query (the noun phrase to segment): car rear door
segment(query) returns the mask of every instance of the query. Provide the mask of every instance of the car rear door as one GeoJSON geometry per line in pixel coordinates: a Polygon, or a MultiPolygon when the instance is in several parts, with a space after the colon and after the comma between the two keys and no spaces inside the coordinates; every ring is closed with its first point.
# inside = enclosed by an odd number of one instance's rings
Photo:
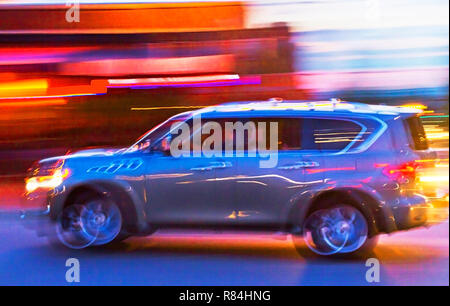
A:
{"type": "Polygon", "coordinates": [[[278,226],[285,221],[286,208],[291,205],[290,200],[313,185],[321,182],[321,173],[311,172],[306,171],[318,168],[321,162],[320,154],[314,151],[306,150],[302,147],[302,138],[308,134],[303,128],[303,120],[297,117],[285,118],[254,118],[253,121],[265,121],[267,126],[272,122],[277,122],[278,128],[277,164],[269,168],[262,167],[262,162],[267,161],[267,157],[260,156],[252,157],[247,156],[238,158],[238,177],[235,181],[238,224],[249,226],[278,226]]]}

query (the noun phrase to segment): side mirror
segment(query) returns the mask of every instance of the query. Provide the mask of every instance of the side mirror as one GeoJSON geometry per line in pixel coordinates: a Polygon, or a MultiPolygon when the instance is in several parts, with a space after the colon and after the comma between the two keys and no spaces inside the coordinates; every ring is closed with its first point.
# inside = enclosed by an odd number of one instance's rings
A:
{"type": "Polygon", "coordinates": [[[170,146],[172,138],[172,136],[173,135],[169,134],[162,139],[161,140],[156,147],[155,150],[161,152],[165,155],[170,155],[170,146]]]}
{"type": "Polygon", "coordinates": [[[172,136],[173,135],[169,134],[161,140],[161,151],[163,151],[165,153],[170,153],[170,144],[172,141],[172,136]]]}
{"type": "Polygon", "coordinates": [[[146,139],[145,141],[135,146],[135,149],[138,150],[139,150],[143,152],[148,152],[151,148],[151,141],[150,139],[146,139]]]}

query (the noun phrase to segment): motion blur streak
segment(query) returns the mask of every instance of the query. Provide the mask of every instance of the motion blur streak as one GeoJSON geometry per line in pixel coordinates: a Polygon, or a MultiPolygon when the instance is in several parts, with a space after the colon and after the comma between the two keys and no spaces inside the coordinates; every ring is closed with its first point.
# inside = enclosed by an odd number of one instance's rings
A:
{"type": "Polygon", "coordinates": [[[150,110],[154,110],[173,109],[198,109],[206,107],[207,106],[159,106],[161,107],[156,107],[138,108],[131,108],[131,110],[138,111],[150,110]]]}
{"type": "Polygon", "coordinates": [[[65,99],[57,98],[55,99],[45,99],[31,100],[33,101],[27,100],[23,100],[19,101],[9,102],[0,101],[0,108],[3,107],[22,107],[43,106],[47,106],[64,105],[68,103],[65,99]]]}
{"type": "Polygon", "coordinates": [[[38,79],[34,80],[23,80],[11,82],[0,83],[0,98],[23,97],[27,95],[32,95],[45,94],[48,88],[48,80],[44,79],[38,79]]]}
{"type": "Polygon", "coordinates": [[[184,2],[137,3],[133,1],[127,4],[119,3],[107,4],[115,1],[106,1],[98,5],[86,1],[81,5],[83,22],[75,23],[68,23],[65,18],[66,10],[65,1],[34,1],[35,3],[44,5],[34,5],[32,0],[30,5],[13,5],[22,1],[13,1],[8,7],[13,10],[0,10],[0,20],[2,20],[2,30],[11,33],[36,32],[109,33],[127,33],[148,32],[153,29],[157,29],[162,32],[185,32],[203,30],[214,28],[221,30],[242,28],[244,23],[243,16],[243,7],[240,2],[227,1],[221,2],[184,2]]]}

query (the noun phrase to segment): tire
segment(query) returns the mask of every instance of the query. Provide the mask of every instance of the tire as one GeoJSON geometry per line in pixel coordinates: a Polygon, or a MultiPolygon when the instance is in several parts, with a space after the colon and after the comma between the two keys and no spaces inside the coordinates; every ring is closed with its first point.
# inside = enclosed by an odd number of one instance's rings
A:
{"type": "Polygon", "coordinates": [[[73,203],[65,207],[57,219],[55,227],[56,236],[61,243],[67,247],[73,249],[82,249],[91,246],[99,246],[116,243],[124,240],[130,236],[123,232],[123,220],[122,213],[118,205],[111,199],[93,192],[88,191],[84,191],[77,195],[73,203]]]}
{"type": "Polygon", "coordinates": [[[303,235],[292,235],[293,244],[300,255],[305,258],[340,258],[344,259],[349,258],[363,258],[372,255],[373,250],[378,241],[378,237],[369,237],[369,228],[367,219],[359,209],[354,206],[347,204],[330,205],[330,203],[323,203],[317,206],[322,208],[313,211],[306,217],[304,222],[301,226],[303,235]]]}

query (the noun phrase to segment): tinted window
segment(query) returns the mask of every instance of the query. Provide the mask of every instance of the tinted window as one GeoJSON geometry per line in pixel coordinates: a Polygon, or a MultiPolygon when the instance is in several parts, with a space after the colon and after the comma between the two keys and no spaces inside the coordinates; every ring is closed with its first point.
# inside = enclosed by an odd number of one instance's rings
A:
{"type": "Polygon", "coordinates": [[[181,117],[162,123],[161,125],[154,128],[148,133],[145,134],[138,139],[137,143],[133,146],[133,150],[138,150],[145,151],[149,149],[149,147],[155,145],[161,137],[165,136],[170,130],[174,124],[181,122],[185,120],[186,119],[181,117]]]}
{"type": "MultiPolygon", "coordinates": [[[[214,119],[201,120],[203,125],[210,121],[214,121],[220,125],[222,133],[222,150],[225,150],[226,146],[226,142],[233,142],[233,152],[237,149],[238,145],[236,140],[238,136],[233,126],[237,127],[240,122],[244,126],[243,143],[243,148],[245,151],[249,149],[249,144],[256,144],[256,148],[258,148],[259,142],[265,139],[258,139],[258,129],[263,128],[265,122],[265,133],[266,137],[265,141],[266,147],[265,145],[266,150],[270,150],[270,133],[273,132],[277,133],[278,145],[278,150],[301,150],[301,120],[297,118],[216,118],[214,119]],[[271,122],[273,127],[276,123],[277,130],[271,131],[271,122]],[[226,128],[227,124],[233,124],[232,128],[226,128]],[[254,125],[255,129],[249,129],[250,125],[254,125]]],[[[212,135],[213,131],[209,133],[203,133],[201,137],[202,147],[205,140],[212,135]]],[[[192,146],[192,138],[191,140],[191,148],[192,146]]]]}
{"type": "Polygon", "coordinates": [[[279,150],[298,150],[302,149],[301,146],[301,119],[281,119],[279,126],[281,132],[279,135],[279,146],[280,144],[279,150]]]}
{"type": "Polygon", "coordinates": [[[423,125],[419,117],[412,117],[405,120],[406,121],[407,129],[409,130],[410,136],[410,143],[411,147],[415,150],[426,150],[429,148],[428,143],[423,125]]]}
{"type": "Polygon", "coordinates": [[[257,122],[266,122],[266,144],[267,144],[266,148],[269,149],[269,139],[271,131],[270,130],[270,123],[277,123],[278,129],[278,151],[298,150],[302,150],[301,143],[301,127],[302,121],[298,118],[268,118],[260,119],[262,118],[257,118],[252,121],[257,122]]]}
{"type": "Polygon", "coordinates": [[[310,119],[312,122],[312,136],[313,142],[311,145],[316,149],[323,151],[340,151],[346,148],[351,143],[354,141],[358,143],[363,141],[362,129],[360,125],[350,121],[327,119],[310,119]]]}

